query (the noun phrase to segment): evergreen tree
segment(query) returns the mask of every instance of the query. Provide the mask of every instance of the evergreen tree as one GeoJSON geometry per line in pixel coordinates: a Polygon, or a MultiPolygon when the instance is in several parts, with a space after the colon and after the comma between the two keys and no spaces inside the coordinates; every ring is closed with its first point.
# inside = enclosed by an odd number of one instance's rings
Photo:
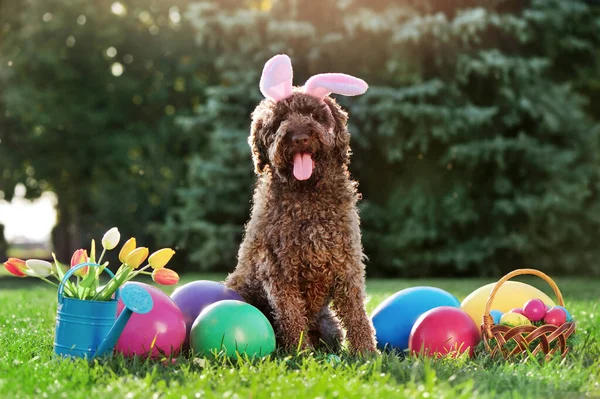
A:
{"type": "Polygon", "coordinates": [[[135,235],[144,244],[149,244],[148,226],[151,221],[162,220],[176,188],[183,180],[183,163],[179,160],[200,144],[196,138],[187,136],[175,123],[175,116],[189,114],[194,106],[204,101],[201,88],[205,85],[202,75],[194,76],[196,71],[210,69],[205,57],[190,57],[193,38],[179,11],[183,12],[184,1],[174,0],[168,2],[155,0],[105,1],[76,0],[15,2],[0,0],[0,141],[0,167],[3,171],[0,188],[9,200],[15,183],[20,181],[26,184],[28,197],[34,197],[44,190],[53,190],[58,196],[59,223],[54,233],[54,243],[61,259],[68,259],[70,252],[111,226],[119,225],[124,236],[135,235]]]}
{"type": "Polygon", "coordinates": [[[583,2],[540,1],[526,2],[497,1],[484,3],[462,1],[457,8],[447,2],[444,10],[435,12],[423,2],[423,10],[403,22],[393,33],[394,60],[417,74],[398,90],[375,88],[362,102],[361,124],[370,135],[373,158],[386,160],[379,167],[363,168],[362,183],[368,200],[364,211],[366,245],[370,248],[373,262],[412,274],[499,274],[518,267],[529,266],[557,272],[599,271],[593,261],[597,255],[596,238],[600,213],[596,198],[598,180],[597,131],[586,114],[584,99],[565,84],[563,64],[569,61],[581,69],[594,61],[589,50],[598,45],[598,32],[590,31],[591,11],[583,2]],[[572,29],[570,24],[586,21],[586,29],[572,29]]]}
{"type": "Polygon", "coordinates": [[[359,180],[364,197],[362,205],[363,234],[370,272],[406,275],[496,274],[527,265],[557,272],[578,271],[599,272],[593,261],[597,255],[595,240],[599,231],[597,133],[586,98],[591,92],[585,83],[597,78],[598,12],[582,1],[449,0],[379,1],[281,1],[202,1],[191,5],[187,15],[197,31],[198,48],[215,51],[217,86],[211,89],[208,102],[190,125],[192,130],[208,135],[211,149],[188,164],[188,187],[178,193],[180,205],[170,213],[170,221],[162,230],[163,236],[179,241],[204,268],[231,268],[247,212],[251,186],[249,149],[245,148],[251,110],[260,99],[257,83],[264,60],[282,51],[292,56],[296,85],[314,73],[334,71],[363,77],[372,87],[359,99],[338,99],[349,111],[354,154],[351,172],[359,180]]]}

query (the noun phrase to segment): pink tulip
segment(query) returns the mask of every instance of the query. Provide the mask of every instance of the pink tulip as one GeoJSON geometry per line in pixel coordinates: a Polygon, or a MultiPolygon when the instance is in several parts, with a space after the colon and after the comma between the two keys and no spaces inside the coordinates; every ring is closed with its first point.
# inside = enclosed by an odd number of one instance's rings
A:
{"type": "MultiPolygon", "coordinates": [[[[73,254],[71,260],[71,268],[83,263],[89,262],[89,258],[87,252],[87,250],[83,249],[77,249],[73,254]]],[[[74,272],[74,274],[78,276],[83,277],[87,275],[89,267],[87,266],[74,272]]]]}

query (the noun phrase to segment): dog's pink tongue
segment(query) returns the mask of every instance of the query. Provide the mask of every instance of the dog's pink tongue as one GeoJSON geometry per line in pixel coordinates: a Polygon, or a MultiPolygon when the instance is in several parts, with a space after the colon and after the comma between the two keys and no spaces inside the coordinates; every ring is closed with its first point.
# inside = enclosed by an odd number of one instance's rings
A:
{"type": "Polygon", "coordinates": [[[293,173],[296,178],[301,181],[309,179],[312,173],[313,169],[313,162],[310,154],[306,153],[296,153],[294,157],[294,162],[293,173]]]}

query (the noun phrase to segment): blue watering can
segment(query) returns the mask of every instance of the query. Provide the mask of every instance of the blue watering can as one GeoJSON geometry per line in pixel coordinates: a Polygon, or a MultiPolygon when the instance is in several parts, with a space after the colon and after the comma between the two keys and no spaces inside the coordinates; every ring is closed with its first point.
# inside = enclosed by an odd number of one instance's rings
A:
{"type": "MultiPolygon", "coordinates": [[[[126,324],[133,313],[144,314],[149,312],[153,306],[152,296],[142,287],[134,285],[127,285],[116,290],[114,298],[107,301],[81,300],[64,296],[65,284],[75,271],[85,267],[102,267],[97,264],[88,262],[80,264],[72,268],[66,273],[59,286],[58,293],[58,302],[54,348],[55,355],[63,356],[80,357],[89,359],[111,353],[126,324]],[[117,319],[117,304],[120,297],[125,307],[117,319]]],[[[104,270],[113,278],[114,274],[105,267],[104,270]]]]}

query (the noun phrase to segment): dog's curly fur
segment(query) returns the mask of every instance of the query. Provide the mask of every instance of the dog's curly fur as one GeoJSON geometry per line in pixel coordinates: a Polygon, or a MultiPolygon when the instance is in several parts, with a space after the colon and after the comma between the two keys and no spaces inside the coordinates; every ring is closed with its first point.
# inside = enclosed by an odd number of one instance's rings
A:
{"type": "Polygon", "coordinates": [[[346,336],[351,352],[375,351],[374,329],[365,309],[364,269],[359,220],[356,203],[359,198],[357,183],[351,180],[348,169],[350,153],[350,135],[347,129],[347,115],[335,101],[327,96],[322,101],[295,88],[292,96],[282,101],[263,100],[253,112],[250,141],[257,179],[251,214],[239,252],[237,268],[226,279],[226,285],[239,293],[246,301],[260,309],[273,322],[278,343],[284,350],[293,350],[302,342],[301,347],[323,347],[338,351],[344,337],[342,325],[347,332],[346,336]],[[309,180],[299,181],[292,174],[294,154],[298,152],[309,152],[314,162],[314,170],[309,180]],[[295,133],[309,134],[308,143],[294,144],[290,138],[295,133]]]}

